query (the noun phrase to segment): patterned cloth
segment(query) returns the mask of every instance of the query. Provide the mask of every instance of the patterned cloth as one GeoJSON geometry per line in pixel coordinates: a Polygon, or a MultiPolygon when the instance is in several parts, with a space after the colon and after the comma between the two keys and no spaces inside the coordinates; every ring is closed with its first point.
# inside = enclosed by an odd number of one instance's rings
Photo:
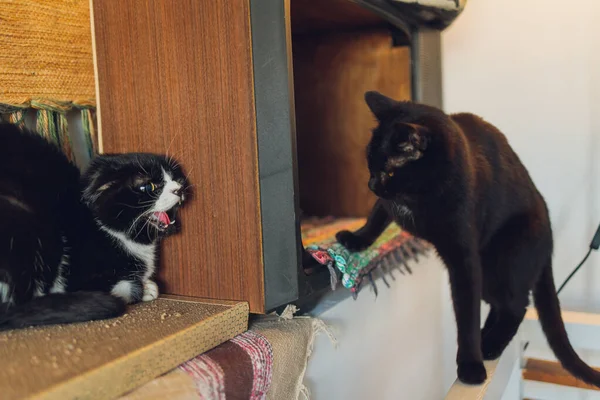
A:
{"type": "Polygon", "coordinates": [[[184,363],[175,369],[159,377],[137,389],[121,397],[120,400],[156,400],[160,399],[181,400],[263,400],[267,398],[267,393],[271,386],[274,360],[272,345],[266,337],[255,330],[249,330],[220,345],[215,348],[184,363]]]}
{"type": "Polygon", "coordinates": [[[401,273],[412,272],[408,264],[409,259],[418,261],[419,254],[424,254],[430,247],[427,243],[414,237],[402,230],[395,224],[390,225],[370,248],[362,252],[354,253],[350,252],[336,241],[335,234],[342,230],[355,231],[365,224],[365,219],[359,218],[346,218],[340,219],[330,218],[309,219],[302,224],[302,231],[303,243],[309,253],[321,264],[336,268],[342,273],[342,285],[351,290],[356,297],[362,281],[367,276],[377,293],[372,274],[378,268],[382,268],[384,284],[389,285],[385,277],[386,272],[391,274],[391,268],[398,268],[401,273]]]}
{"type": "Polygon", "coordinates": [[[215,400],[236,399],[262,400],[266,398],[266,394],[271,384],[273,359],[273,353],[271,345],[266,338],[254,331],[248,331],[227,342],[179,366],[179,368],[191,376],[195,383],[199,399],[215,400]]]}
{"type": "Polygon", "coordinates": [[[316,335],[324,332],[335,344],[335,339],[321,320],[307,317],[293,317],[296,307],[288,306],[281,316],[271,315],[253,318],[248,331],[193,359],[123,396],[118,400],[213,400],[240,400],[255,399],[276,400],[299,399],[301,393],[307,394],[307,390],[303,383],[309,355],[316,335]]]}

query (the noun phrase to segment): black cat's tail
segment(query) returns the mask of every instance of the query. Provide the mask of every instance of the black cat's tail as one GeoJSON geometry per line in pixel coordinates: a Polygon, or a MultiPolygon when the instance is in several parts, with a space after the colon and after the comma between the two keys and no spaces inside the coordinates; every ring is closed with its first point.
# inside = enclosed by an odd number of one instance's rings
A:
{"type": "Polygon", "coordinates": [[[534,300],[540,322],[550,347],[564,368],[574,376],[579,379],[589,384],[600,387],[600,373],[589,366],[576,354],[568,338],[564,323],[562,319],[559,301],[554,283],[550,262],[544,269],[538,282],[534,290],[534,300]]]}
{"type": "Polygon", "coordinates": [[[31,326],[48,325],[88,321],[112,318],[122,315],[125,311],[126,306],[123,300],[104,292],[74,292],[72,293],[57,293],[35,298],[25,303],[13,306],[0,304],[0,331],[23,328],[31,326]]]}

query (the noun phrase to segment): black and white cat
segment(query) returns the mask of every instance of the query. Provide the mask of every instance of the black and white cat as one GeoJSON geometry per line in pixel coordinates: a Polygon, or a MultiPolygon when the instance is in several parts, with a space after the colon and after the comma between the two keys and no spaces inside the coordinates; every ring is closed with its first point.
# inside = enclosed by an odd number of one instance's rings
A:
{"type": "Polygon", "coordinates": [[[179,165],[165,156],[141,153],[96,156],[82,177],[76,166],[67,160],[57,147],[34,133],[21,131],[13,125],[0,124],[0,330],[39,325],[76,322],[115,317],[124,312],[125,304],[157,299],[158,287],[152,279],[156,267],[158,243],[162,238],[177,231],[176,214],[185,199],[187,180],[179,165]]]}

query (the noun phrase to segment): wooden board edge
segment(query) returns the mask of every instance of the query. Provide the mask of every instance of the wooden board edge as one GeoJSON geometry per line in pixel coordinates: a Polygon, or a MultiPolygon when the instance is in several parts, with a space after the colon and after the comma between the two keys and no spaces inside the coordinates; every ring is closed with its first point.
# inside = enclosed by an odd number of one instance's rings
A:
{"type": "Polygon", "coordinates": [[[515,364],[520,358],[520,340],[513,340],[499,359],[491,361],[484,361],[487,373],[487,379],[482,385],[468,385],[461,382],[457,379],[445,396],[445,400],[472,400],[495,399],[501,398],[507,387],[512,377],[515,364]]]}
{"type": "Polygon", "coordinates": [[[126,354],[115,360],[66,382],[61,383],[42,392],[36,394],[30,399],[61,400],[69,398],[86,399],[112,399],[130,391],[175,368],[182,363],[219,345],[246,331],[248,326],[249,306],[247,302],[240,302],[223,311],[182,330],[133,352],[126,354]],[[217,330],[217,335],[211,341],[195,343],[200,335],[207,330],[217,330]],[[169,353],[172,357],[163,357],[169,353]],[[221,322],[230,321],[228,325],[221,322]]]}
{"type": "Polygon", "coordinates": [[[551,361],[533,358],[528,358],[522,371],[522,376],[524,380],[555,384],[563,386],[567,386],[576,388],[600,391],[600,388],[587,384],[571,375],[570,373],[565,370],[559,362],[555,361],[551,361]]]}

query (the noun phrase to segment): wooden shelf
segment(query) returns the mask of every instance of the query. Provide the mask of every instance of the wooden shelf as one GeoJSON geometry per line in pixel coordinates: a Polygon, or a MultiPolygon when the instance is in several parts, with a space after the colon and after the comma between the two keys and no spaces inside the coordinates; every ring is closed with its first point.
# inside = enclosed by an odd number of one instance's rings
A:
{"type": "Polygon", "coordinates": [[[305,0],[291,0],[292,30],[292,34],[317,34],[325,32],[336,32],[386,26],[387,22],[383,18],[352,1],[346,0],[329,0],[325,1],[305,0]]]}
{"type": "Polygon", "coordinates": [[[574,377],[562,367],[560,362],[543,360],[540,359],[528,358],[522,374],[524,380],[555,384],[559,385],[591,390],[600,391],[600,389],[595,386],[586,384],[574,377]]]}
{"type": "Polygon", "coordinates": [[[180,364],[228,340],[247,329],[248,319],[248,303],[202,302],[171,298],[163,298],[131,307],[125,315],[116,319],[77,324],[0,332],[0,357],[2,364],[0,371],[0,386],[3,400],[22,399],[112,399],[129,391],[176,367],[180,364]]]}

